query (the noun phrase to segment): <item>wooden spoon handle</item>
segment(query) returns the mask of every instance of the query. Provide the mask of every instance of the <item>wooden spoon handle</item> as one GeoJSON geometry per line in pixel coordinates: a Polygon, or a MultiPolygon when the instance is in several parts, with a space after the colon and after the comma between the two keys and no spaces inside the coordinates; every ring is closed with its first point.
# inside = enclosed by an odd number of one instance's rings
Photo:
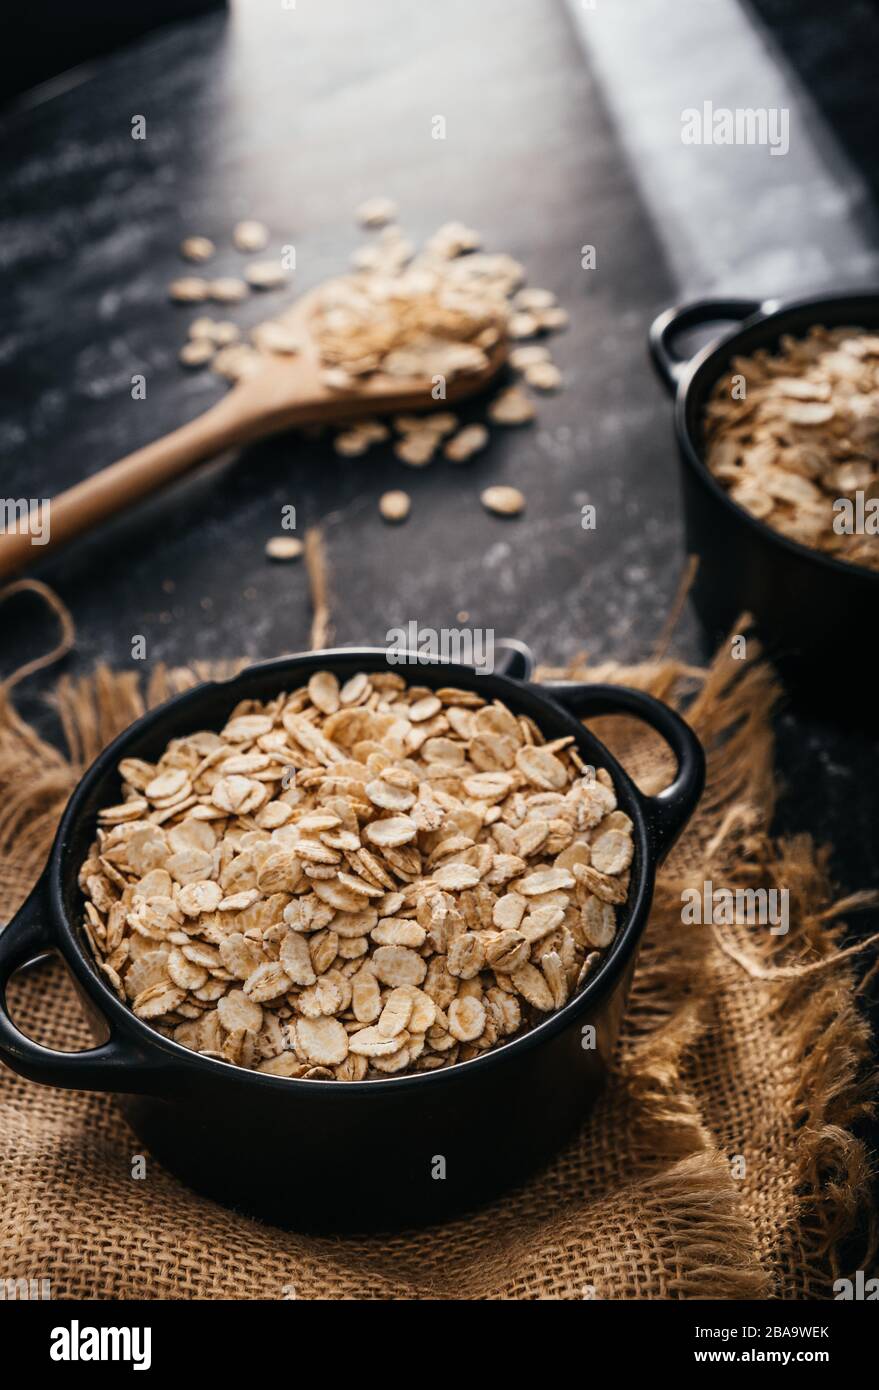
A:
{"type": "Polygon", "coordinates": [[[38,526],[30,526],[19,518],[18,529],[0,533],[0,581],[35,563],[49,551],[63,545],[120,512],[195,465],[245,441],[259,433],[241,411],[233,392],[193,421],[89,477],[52,499],[47,510],[41,507],[38,526]]]}

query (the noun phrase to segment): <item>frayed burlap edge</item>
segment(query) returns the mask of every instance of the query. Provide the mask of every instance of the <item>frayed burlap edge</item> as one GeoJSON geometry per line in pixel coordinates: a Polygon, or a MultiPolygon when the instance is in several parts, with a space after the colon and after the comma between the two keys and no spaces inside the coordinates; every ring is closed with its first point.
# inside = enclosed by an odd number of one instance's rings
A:
{"type": "MultiPolygon", "coordinates": [[[[580,677],[636,686],[678,707],[686,691],[686,714],[708,752],[709,775],[696,823],[658,877],[654,912],[680,913],[681,890],[709,877],[730,887],[786,887],[791,897],[791,930],[779,937],[738,927],[712,926],[700,964],[716,987],[696,1009],[691,1036],[678,1053],[678,1082],[694,1088],[694,1112],[721,1154],[740,1156],[728,1118],[706,1106],[718,1016],[710,1001],[722,995],[741,1002],[775,1034],[791,1084],[788,1100],[791,1119],[787,1169],[770,1201],[765,1164],[747,1164],[737,1184],[775,1297],[829,1297],[832,1280],[857,1269],[870,1270],[877,1251],[877,1226],[870,1193],[875,1169],[868,1150],[851,1128],[873,1114],[877,1080],[870,1029],[858,1006],[858,959],[877,946],[875,936],[847,946],[845,914],[876,905],[876,892],[861,892],[836,900],[828,870],[831,846],[816,846],[808,835],[774,838],[769,834],[776,796],[770,714],[781,696],[773,675],[752,642],[752,660],[745,665],[721,654],[707,672],[672,660],[626,667],[615,664],[543,671],[543,677],[580,677]]],[[[612,720],[592,726],[613,748],[612,720]]]]}
{"type": "MultiPolygon", "coordinates": [[[[827,1297],[853,1232],[864,1229],[868,1241],[857,1267],[868,1268],[872,1238],[866,1150],[850,1128],[869,1106],[868,1031],[856,1008],[854,960],[838,954],[844,926],[832,899],[825,854],[805,838],[773,842],[768,833],[774,801],[770,713],[777,692],[765,667],[722,659],[706,672],[674,661],[563,672],[638,686],[686,709],[710,756],[707,790],[694,825],[662,871],[612,1084],[587,1124],[602,1179],[601,1226],[590,1233],[590,1211],[571,1204],[565,1154],[540,1180],[544,1200],[531,1200],[531,1221],[512,1198],[444,1227],[444,1260],[431,1262],[436,1233],[402,1233],[376,1245],[282,1236],[287,1258],[296,1259],[303,1296],[388,1297],[584,1297],[696,1297],[827,1297]],[[761,1028],[757,1045],[777,1036],[777,1065],[785,1070],[786,1114],[769,1117],[784,1137],[737,1134],[724,1094],[710,1078],[716,1069],[718,1030],[736,1019],[761,1028]],[[735,927],[680,934],[681,889],[708,876],[729,886],[787,885],[795,905],[788,937],[741,935],[735,927]],[[629,1278],[604,1253],[608,1220],[651,1248],[629,1278]],[[600,1151],[610,1112],[627,1117],[628,1152],[621,1156],[600,1151]],[[520,1258],[537,1240],[541,1248],[539,1268],[520,1258]],[[730,1162],[751,1146],[742,1176],[735,1176],[730,1162]],[[571,1284],[572,1241],[580,1285],[571,1284]],[[479,1265],[470,1257],[478,1236],[479,1265]],[[566,1200],[554,1202],[554,1182],[566,1200]]],[[[60,680],[52,699],[67,743],[68,757],[41,740],[18,716],[6,695],[0,696],[0,909],[10,913],[35,881],[69,790],[102,746],[147,708],[206,677],[232,673],[230,666],[154,672],[143,694],[139,673],[98,670],[90,677],[60,680]]],[[[49,1232],[34,1232],[25,1191],[11,1190],[2,1247],[7,1265],[28,1250],[29,1267],[53,1275],[61,1296],[95,1296],[95,1289],[57,1268],[49,1232]]],[[[165,1258],[163,1275],[144,1282],[123,1261],[102,1273],[100,1297],[218,1297],[208,1274],[194,1285],[165,1258]]],[[[648,793],[660,789],[670,767],[652,736],[604,719],[595,726],[648,793]]],[[[190,1196],[169,1176],[163,1174],[156,1199],[197,1204],[224,1237],[273,1249],[278,1234],[190,1196]]],[[[9,1077],[18,1108],[27,1105],[28,1084],[9,1077]]],[[[225,1296],[281,1296],[263,1289],[229,1293],[225,1296]]]]}

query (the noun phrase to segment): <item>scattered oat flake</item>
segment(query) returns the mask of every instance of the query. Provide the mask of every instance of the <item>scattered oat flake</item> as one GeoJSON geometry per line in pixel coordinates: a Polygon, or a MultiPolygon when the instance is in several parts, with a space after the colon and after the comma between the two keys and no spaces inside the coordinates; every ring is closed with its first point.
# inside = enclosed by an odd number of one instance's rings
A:
{"type": "Polygon", "coordinates": [[[234,227],[232,237],[235,248],[245,253],[259,252],[265,248],[269,240],[269,233],[267,227],[260,222],[252,220],[246,220],[239,223],[234,227]]]}
{"type": "Polygon", "coordinates": [[[216,248],[214,244],[209,238],[202,236],[189,236],[181,244],[180,250],[183,258],[195,262],[203,262],[209,259],[215,254],[216,248]]]}
{"type": "Polygon", "coordinates": [[[214,343],[207,339],[191,338],[180,348],[179,359],[185,366],[196,367],[205,365],[213,359],[215,351],[214,343]]]}
{"type": "Polygon", "coordinates": [[[377,196],[369,199],[360,204],[357,210],[357,220],[362,226],[372,228],[381,228],[394,221],[398,212],[397,205],[389,198],[377,196]]]}
{"type": "Polygon", "coordinates": [[[486,509],[499,515],[510,516],[518,515],[525,509],[525,496],[515,487],[504,485],[493,485],[483,490],[479,497],[486,509]]]}
{"type": "Polygon", "coordinates": [[[241,334],[237,324],[231,321],[225,320],[215,322],[209,335],[215,344],[219,346],[228,346],[240,338],[241,334]]]}
{"type": "Polygon", "coordinates": [[[232,303],[239,302],[246,298],[248,291],[245,282],[235,277],[221,277],[208,283],[207,294],[213,301],[224,303],[232,303]]]}
{"type": "Polygon", "coordinates": [[[393,426],[403,435],[419,434],[425,432],[441,436],[449,434],[457,428],[458,421],[456,416],[450,412],[437,412],[420,415],[397,416],[393,419],[393,426]]]}
{"type": "Polygon", "coordinates": [[[527,311],[544,311],[556,305],[556,297],[551,291],[537,288],[522,288],[516,295],[513,302],[516,308],[527,311]]]}
{"type": "Polygon", "coordinates": [[[540,331],[558,331],[568,327],[569,317],[566,311],[558,306],[536,312],[540,331]]]}
{"type": "Polygon", "coordinates": [[[562,374],[556,365],[549,361],[534,362],[526,368],[524,374],[527,384],[533,388],[539,390],[549,392],[558,390],[562,384],[562,374]]]}
{"type": "Polygon", "coordinates": [[[490,404],[488,411],[489,418],[492,423],[503,425],[518,425],[528,423],[536,417],[536,406],[518,387],[513,386],[499,393],[490,404]]]}
{"type": "Polygon", "coordinates": [[[270,538],[266,543],[265,552],[268,558],[277,561],[289,561],[297,559],[302,555],[304,548],[303,542],[295,537],[282,535],[270,538]]]}
{"type": "Polygon", "coordinates": [[[525,372],[527,368],[550,361],[550,352],[547,347],[537,344],[515,347],[511,352],[509,358],[510,366],[516,371],[525,372]]]}
{"type": "Polygon", "coordinates": [[[411,507],[411,500],[408,494],[400,490],[392,490],[383,494],[379,502],[380,515],[388,522],[400,523],[408,517],[411,507]]]}
{"type": "Polygon", "coordinates": [[[216,325],[213,319],[202,316],[192,321],[189,326],[188,335],[190,339],[205,339],[213,341],[213,333],[216,325]]]}
{"type": "Polygon", "coordinates": [[[395,443],[394,448],[395,455],[408,465],[414,467],[423,467],[430,463],[433,458],[437,448],[439,437],[437,433],[427,430],[420,430],[409,433],[395,443]]]}
{"type": "Polygon", "coordinates": [[[366,453],[371,446],[372,440],[368,434],[358,429],[350,429],[336,435],[333,443],[335,451],[343,457],[358,457],[366,453]]]}
{"type": "Polygon", "coordinates": [[[538,319],[531,312],[518,312],[511,316],[508,323],[508,334],[513,339],[520,339],[532,337],[537,334],[539,327],[538,319]]]}
{"type": "Polygon", "coordinates": [[[183,303],[193,303],[205,300],[209,297],[209,283],[201,278],[193,276],[175,279],[169,286],[169,295],[173,301],[183,303]]]}
{"type": "Polygon", "coordinates": [[[445,457],[453,462],[465,462],[472,456],[486,447],[489,441],[489,431],[484,425],[476,423],[465,427],[448,440],[444,448],[445,457]]]}
{"type": "Polygon", "coordinates": [[[287,283],[289,276],[279,261],[257,261],[247,265],[244,272],[246,281],[251,287],[263,290],[267,290],[277,288],[287,283]]]}

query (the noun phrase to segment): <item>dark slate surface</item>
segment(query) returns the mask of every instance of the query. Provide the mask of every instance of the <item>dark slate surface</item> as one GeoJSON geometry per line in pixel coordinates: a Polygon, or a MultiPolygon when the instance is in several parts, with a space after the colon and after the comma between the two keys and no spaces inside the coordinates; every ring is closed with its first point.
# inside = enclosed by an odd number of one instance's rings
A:
{"type": "MultiPolygon", "coordinates": [[[[4,289],[0,463],[6,496],[47,496],[199,413],[223,390],[209,373],[183,375],[175,356],[193,310],[169,304],[164,286],[184,269],[175,249],[185,233],[207,233],[223,248],[215,273],[233,273],[242,259],[228,249],[231,224],[245,214],[266,220],[279,244],[296,245],[300,289],[338,270],[358,243],[352,210],[363,197],[382,192],[399,200],[406,229],[418,240],[451,217],[481,228],[488,248],[508,250],[527,264],[533,284],[550,286],[571,312],[571,329],[553,344],[568,390],[543,404],[536,427],[495,435],[491,449],[467,468],[406,469],[385,450],[342,461],[325,445],[290,436],[211,466],[35,572],[58,589],[75,614],[80,641],[68,669],[130,664],[132,637],[144,635],[150,662],[247,655],[259,659],[304,646],[310,626],[304,569],[266,563],[263,542],[278,531],[282,505],[295,504],[300,528],[323,522],[331,565],[335,641],[381,643],[388,629],[412,620],[435,628],[469,623],[526,639],[542,661],[561,662],[586,648],[593,658],[639,659],[650,652],[682,570],[681,529],[668,407],[645,359],[648,321],[676,292],[565,7],[542,0],[453,0],[412,10],[395,0],[300,2],[294,10],[251,5],[231,20],[219,14],[163,32],[99,64],[92,79],[2,123],[0,153],[4,190],[0,250],[4,289]],[[527,515],[512,523],[485,515],[476,497],[488,482],[515,483],[528,495],[527,515]],[[410,523],[390,532],[376,517],[376,499],[388,487],[404,486],[414,497],[410,523]],[[579,512],[586,501],[598,506],[598,531],[583,532],[579,512]],[[598,270],[580,269],[582,244],[597,246],[598,270]],[[131,377],[147,376],[147,400],[130,399],[131,377]],[[446,117],[447,140],[431,140],[432,117],[446,117]],[[134,115],[146,117],[147,140],[130,139],[134,115]]],[[[787,718],[780,725],[779,767],[790,788],[780,810],[779,826],[835,839],[839,877],[852,889],[878,880],[876,744],[865,736],[787,718]]],[[[49,628],[29,600],[0,611],[4,671],[46,647],[49,628]]],[[[265,316],[281,299],[269,295],[231,312],[243,324],[265,316]]],[[[679,632],[678,651],[697,657],[699,634],[688,615],[679,632]]],[[[20,698],[24,712],[34,714],[43,683],[38,678],[20,698]]]]}

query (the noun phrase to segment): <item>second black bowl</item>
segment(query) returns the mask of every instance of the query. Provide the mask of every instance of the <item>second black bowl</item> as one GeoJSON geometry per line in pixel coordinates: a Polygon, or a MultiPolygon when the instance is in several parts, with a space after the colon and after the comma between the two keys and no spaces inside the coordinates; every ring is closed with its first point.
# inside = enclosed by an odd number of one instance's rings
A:
{"type": "Polygon", "coordinates": [[[687,550],[699,560],[692,592],[693,603],[712,643],[722,641],[743,611],[754,615],[759,633],[791,691],[803,703],[840,718],[875,710],[873,686],[875,628],[879,617],[879,572],[845,562],[789,539],[736,504],[703,462],[703,415],[715,384],[728,371],[732,359],[762,349],[777,350],[782,335],[804,336],[814,325],[859,327],[879,331],[879,292],[821,296],[784,304],[743,299],[702,300],[662,313],[651,326],[650,349],[659,375],[675,399],[675,429],[682,468],[687,550]],[[736,325],[688,361],[677,353],[675,343],[687,331],[731,321],[736,325]]]}

